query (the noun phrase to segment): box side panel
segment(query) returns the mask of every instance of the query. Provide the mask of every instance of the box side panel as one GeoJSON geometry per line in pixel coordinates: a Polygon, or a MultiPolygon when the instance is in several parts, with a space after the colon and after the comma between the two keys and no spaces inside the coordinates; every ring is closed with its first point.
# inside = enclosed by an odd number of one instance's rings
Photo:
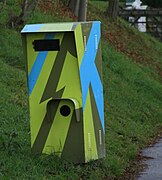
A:
{"type": "Polygon", "coordinates": [[[95,159],[101,158],[105,156],[105,142],[104,117],[104,108],[103,97],[102,74],[102,63],[101,52],[100,39],[101,35],[100,30],[100,22],[94,22],[90,24],[84,23],[83,22],[82,27],[83,41],[85,50],[80,67],[80,74],[82,90],[83,115],[84,119],[84,136],[85,146],[86,162],[95,159]],[[86,128],[90,126],[92,128],[86,128]],[[95,142],[94,140],[95,137],[95,142]]]}

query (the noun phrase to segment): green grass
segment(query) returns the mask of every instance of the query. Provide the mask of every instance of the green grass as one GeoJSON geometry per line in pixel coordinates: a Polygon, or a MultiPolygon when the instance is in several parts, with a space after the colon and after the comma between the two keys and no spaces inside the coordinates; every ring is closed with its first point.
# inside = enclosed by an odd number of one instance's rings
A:
{"type": "MultiPolygon", "coordinates": [[[[4,26],[0,34],[0,41],[2,44],[0,47],[0,113],[1,117],[0,126],[0,179],[74,179],[78,180],[79,178],[86,179],[102,179],[105,177],[121,177],[125,170],[136,156],[139,150],[145,147],[151,137],[156,136],[158,127],[162,126],[162,86],[159,75],[155,68],[151,68],[151,64],[159,63],[160,68],[162,68],[161,64],[162,60],[161,51],[162,45],[153,38],[147,35],[143,35],[130,27],[120,19],[117,24],[112,24],[111,29],[116,31],[121,26],[122,32],[126,38],[129,33],[130,39],[134,39],[134,42],[129,41],[124,43],[126,47],[131,46],[135,49],[137,49],[136,53],[141,55],[144,59],[148,59],[152,55],[154,61],[145,63],[141,62],[137,62],[131,57],[117,49],[114,43],[107,42],[104,37],[102,42],[103,58],[104,95],[105,101],[105,115],[106,137],[106,147],[107,155],[106,159],[96,161],[83,165],[75,165],[62,160],[53,155],[48,156],[44,155],[40,156],[32,156],[30,149],[30,137],[29,118],[28,101],[26,84],[26,77],[24,69],[24,65],[20,33],[14,30],[11,30],[4,26]],[[139,52],[139,41],[147,45],[143,53],[139,52]],[[147,54],[147,49],[150,51],[147,54]]],[[[40,11],[36,11],[28,22],[43,22],[60,21],[60,15],[56,11],[56,16],[46,13],[40,13],[40,11]]],[[[103,30],[103,34],[106,33],[109,27],[105,24],[106,19],[102,18],[103,30]]],[[[92,4],[90,8],[91,12],[91,16],[93,19],[93,13],[96,12],[92,4]]],[[[99,1],[95,5],[100,6],[99,1]]],[[[103,9],[103,1],[101,5],[103,9]]]]}
{"type": "Polygon", "coordinates": [[[25,66],[24,65],[23,56],[21,40],[20,32],[19,32],[5,28],[2,28],[0,32],[0,40],[1,44],[0,49],[0,57],[3,58],[3,61],[12,66],[22,69],[24,69],[25,66]]]}
{"type": "Polygon", "coordinates": [[[126,22],[123,20],[119,18],[116,22],[110,22],[107,17],[106,19],[105,12],[107,6],[107,2],[102,2],[102,6],[99,5],[101,4],[97,1],[94,5],[94,3],[90,2],[89,7],[90,11],[88,13],[89,17],[88,15],[89,20],[95,19],[96,20],[100,20],[102,23],[102,34],[106,42],[110,42],[113,47],[118,51],[125,54],[127,56],[135,63],[145,71],[149,76],[153,77],[161,82],[162,82],[162,73],[161,75],[162,69],[162,43],[161,43],[154,38],[145,33],[138,32],[137,28],[132,27],[126,22]],[[103,3],[105,3],[105,8],[103,8],[103,3]]]}
{"type": "Polygon", "coordinates": [[[150,136],[156,135],[155,134],[158,126],[162,125],[162,109],[161,111],[162,103],[162,85],[157,81],[151,78],[140,68],[124,55],[116,52],[112,47],[104,45],[103,52],[104,81],[105,99],[105,116],[107,131],[106,141],[107,151],[107,160],[106,158],[107,166],[109,163],[109,170],[110,176],[116,175],[120,176],[124,171],[130,160],[134,158],[139,149],[140,148],[145,146],[150,136]]]}

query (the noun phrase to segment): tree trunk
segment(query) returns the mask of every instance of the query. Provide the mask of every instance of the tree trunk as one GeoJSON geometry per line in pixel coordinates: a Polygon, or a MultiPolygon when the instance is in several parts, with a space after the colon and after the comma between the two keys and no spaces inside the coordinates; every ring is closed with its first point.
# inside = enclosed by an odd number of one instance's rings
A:
{"type": "Polygon", "coordinates": [[[23,7],[22,5],[22,10],[23,14],[24,14],[27,8],[28,4],[28,0],[24,0],[23,7]]]}
{"type": "Polygon", "coordinates": [[[109,17],[113,20],[115,20],[116,19],[118,15],[119,1],[120,0],[109,0],[109,7],[108,5],[107,13],[108,17],[109,17]]]}
{"type": "Polygon", "coordinates": [[[26,1],[26,3],[23,4],[25,5],[26,7],[25,7],[25,11],[24,12],[22,11],[22,18],[24,18],[26,17],[30,14],[35,10],[36,6],[38,4],[39,0],[34,0],[31,2],[27,4],[26,4],[27,3],[27,0],[23,0],[26,1]],[[27,5],[27,6],[26,6],[27,5]]]}
{"type": "Polygon", "coordinates": [[[74,14],[78,17],[79,12],[79,8],[80,0],[70,0],[69,2],[69,6],[72,11],[73,13],[74,11],[74,14]]]}
{"type": "Polygon", "coordinates": [[[86,21],[87,13],[87,8],[88,0],[80,0],[79,7],[78,21],[86,21]]]}
{"type": "Polygon", "coordinates": [[[18,15],[20,16],[15,16],[11,17],[9,23],[11,26],[13,28],[20,25],[24,25],[24,24],[28,19],[33,11],[35,10],[36,6],[39,1],[40,0],[34,0],[30,1],[30,2],[29,4],[28,0],[24,0],[24,2],[22,6],[22,10],[20,14],[18,15]]]}
{"type": "Polygon", "coordinates": [[[74,13],[78,18],[79,12],[79,10],[80,0],[76,0],[75,5],[75,9],[74,13]]]}
{"type": "Polygon", "coordinates": [[[3,6],[4,5],[5,6],[7,2],[7,0],[4,0],[3,6]]]}
{"type": "Polygon", "coordinates": [[[77,0],[70,0],[69,2],[69,6],[72,11],[74,12],[75,10],[75,1],[77,0]]]}

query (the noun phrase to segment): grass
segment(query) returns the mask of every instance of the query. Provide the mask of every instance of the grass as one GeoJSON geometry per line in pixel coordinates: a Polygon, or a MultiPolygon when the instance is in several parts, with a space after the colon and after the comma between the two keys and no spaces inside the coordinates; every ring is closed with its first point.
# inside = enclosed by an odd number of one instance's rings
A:
{"type": "Polygon", "coordinates": [[[157,81],[158,79],[161,83],[162,81],[162,58],[161,60],[162,54],[162,43],[156,40],[152,37],[147,34],[138,32],[134,27],[130,27],[130,25],[123,20],[119,18],[116,22],[110,22],[103,14],[106,10],[107,5],[106,2],[102,2],[101,10],[100,8],[99,1],[97,1],[95,6],[92,2],[91,2],[89,6],[90,12],[89,10],[88,17],[90,19],[97,19],[101,21],[102,23],[102,34],[106,42],[110,42],[113,47],[118,51],[125,54],[127,56],[140,67],[152,77],[153,76],[157,81]],[[103,7],[103,3],[105,3],[105,7],[103,7]]]}
{"type": "MultiPolygon", "coordinates": [[[[104,9],[103,2],[101,2],[101,11],[99,11],[100,3],[98,2],[92,3],[91,1],[89,18],[101,20],[103,25],[102,32],[104,38],[102,42],[103,58],[104,93],[105,103],[106,146],[107,155],[106,159],[91,162],[85,165],[75,165],[66,162],[53,155],[48,156],[44,155],[40,156],[32,156],[30,149],[30,137],[29,120],[28,103],[26,83],[20,33],[14,30],[9,29],[4,25],[0,33],[0,41],[2,45],[0,47],[0,113],[1,117],[0,126],[0,179],[77,179],[102,179],[109,176],[112,179],[116,177],[121,177],[130,163],[136,156],[140,149],[145,147],[151,137],[155,137],[157,134],[158,127],[162,126],[162,89],[161,78],[157,69],[156,64],[161,68],[162,57],[161,54],[162,47],[161,43],[147,35],[144,35],[129,27],[126,23],[119,19],[117,23],[109,24],[103,16],[104,9]],[[124,42],[124,48],[122,49],[117,46],[124,42]],[[145,62],[137,61],[138,57],[142,57],[145,62]],[[124,37],[119,36],[119,32],[119,27],[124,37]],[[143,45],[143,52],[139,51],[143,45]],[[131,56],[131,52],[134,55],[135,50],[135,56],[131,56]],[[129,36],[128,42],[125,40],[129,36]],[[115,32],[118,36],[116,38],[115,32]]],[[[66,21],[68,16],[64,20],[60,14],[61,10],[52,13],[48,13],[40,9],[33,14],[29,22],[42,22],[59,21],[66,21]]]]}
{"type": "Polygon", "coordinates": [[[104,70],[105,110],[105,115],[107,131],[106,146],[107,144],[107,154],[108,156],[106,160],[110,166],[109,168],[110,176],[116,175],[120,176],[124,171],[130,160],[132,160],[136,155],[139,149],[140,148],[145,146],[150,136],[155,135],[158,125],[159,127],[162,123],[162,113],[161,109],[162,105],[162,98],[161,94],[162,88],[161,84],[148,76],[142,69],[132,62],[126,56],[116,52],[112,47],[105,45],[103,49],[103,60],[104,70]]]}
{"type": "Polygon", "coordinates": [[[21,39],[20,32],[19,32],[5,28],[1,28],[0,37],[1,44],[0,49],[0,57],[3,58],[3,61],[12,66],[16,67],[20,69],[24,69],[25,68],[23,58],[23,54],[22,50],[21,39]]]}

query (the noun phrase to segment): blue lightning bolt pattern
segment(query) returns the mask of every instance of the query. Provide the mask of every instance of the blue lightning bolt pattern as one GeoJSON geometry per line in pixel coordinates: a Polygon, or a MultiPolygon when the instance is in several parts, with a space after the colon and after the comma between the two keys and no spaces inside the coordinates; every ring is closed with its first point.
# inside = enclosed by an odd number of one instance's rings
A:
{"type": "Polygon", "coordinates": [[[80,74],[82,90],[82,95],[83,111],[84,109],[87,95],[90,84],[92,85],[92,89],[94,94],[94,96],[98,110],[98,111],[103,129],[104,131],[104,112],[103,93],[103,88],[101,80],[99,76],[98,71],[95,64],[95,59],[97,54],[97,50],[99,45],[99,42],[101,37],[100,26],[100,22],[98,21],[94,22],[93,22],[91,30],[86,47],[86,50],[83,57],[82,62],[80,69],[80,74]],[[97,38],[97,39],[95,38],[96,36],[97,38]]]}
{"type": "MultiPolygon", "coordinates": [[[[30,95],[32,92],[34,88],[36,83],[39,76],[44,63],[46,58],[48,54],[48,51],[42,51],[41,53],[41,50],[38,54],[36,59],[33,65],[30,73],[28,77],[28,90],[29,88],[28,94],[30,95]]],[[[49,33],[48,35],[47,33],[45,39],[53,39],[54,37],[54,33],[49,33]]]]}

